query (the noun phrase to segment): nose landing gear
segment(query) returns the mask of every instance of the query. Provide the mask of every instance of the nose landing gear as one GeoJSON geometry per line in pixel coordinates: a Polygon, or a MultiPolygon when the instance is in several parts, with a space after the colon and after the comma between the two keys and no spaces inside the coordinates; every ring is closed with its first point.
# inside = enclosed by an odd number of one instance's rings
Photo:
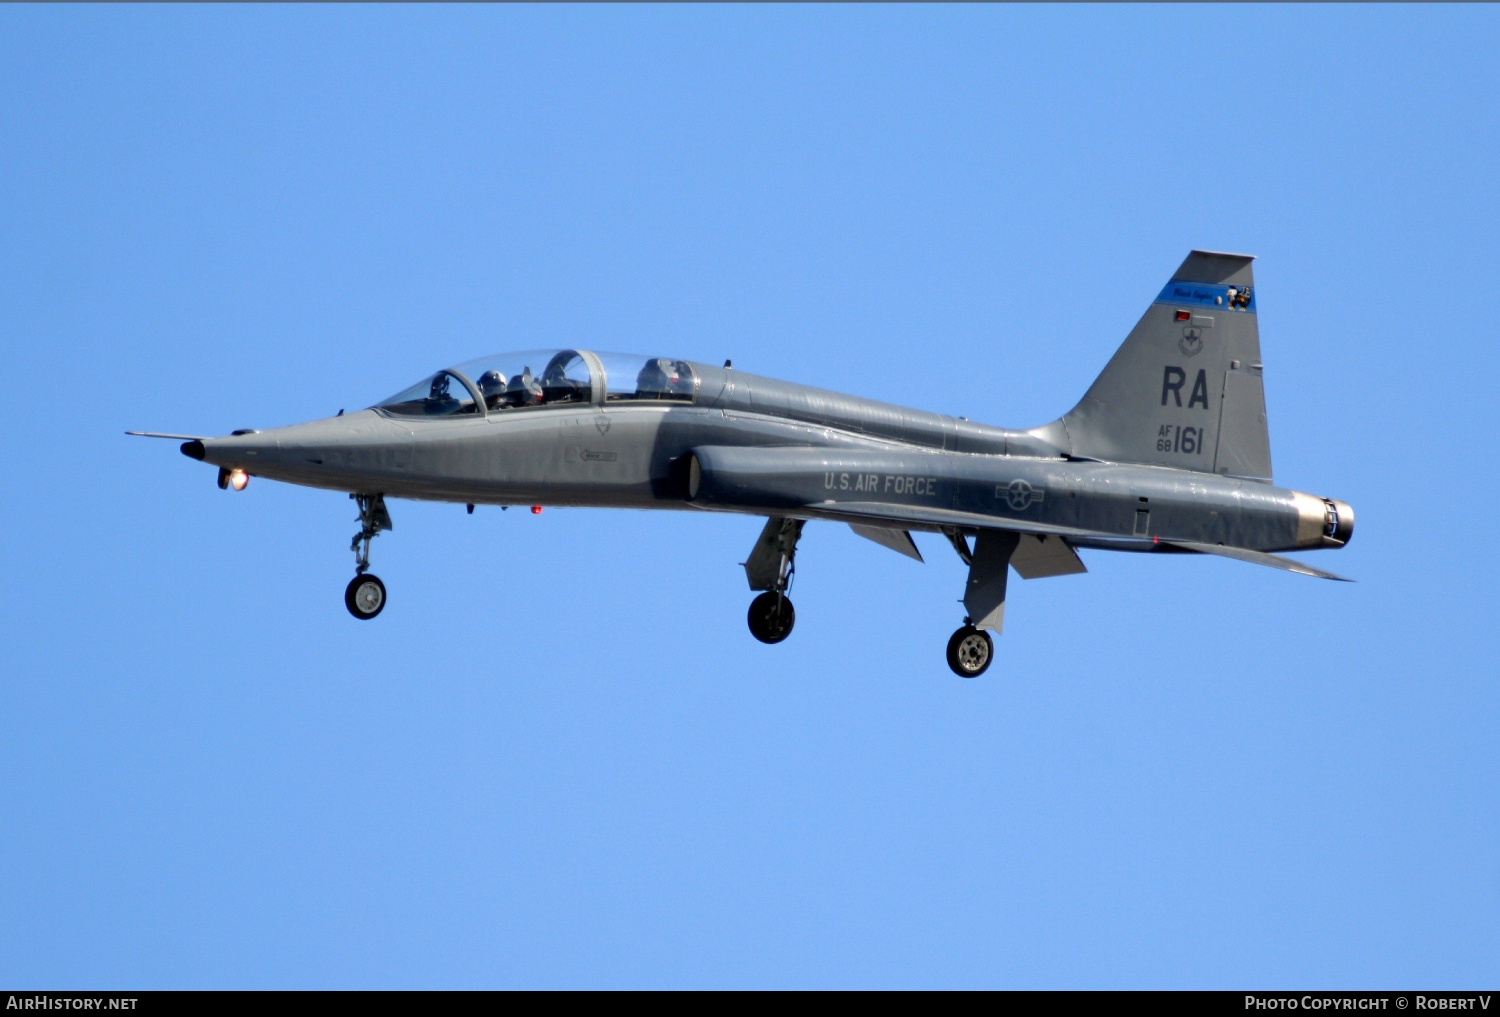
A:
{"type": "Polygon", "coordinates": [[[351,614],[357,619],[366,620],[372,619],[380,613],[386,601],[386,594],[383,582],[374,574],[362,574],[355,576],[347,586],[345,594],[345,604],[351,614]]]}
{"type": "Polygon", "coordinates": [[[368,620],[377,616],[385,605],[387,598],[385,586],[377,576],[368,572],[370,541],[382,531],[394,529],[381,494],[367,495],[351,494],[359,507],[361,529],[354,537],[350,547],[356,558],[356,575],[346,588],[345,605],[355,619],[368,620]]]}

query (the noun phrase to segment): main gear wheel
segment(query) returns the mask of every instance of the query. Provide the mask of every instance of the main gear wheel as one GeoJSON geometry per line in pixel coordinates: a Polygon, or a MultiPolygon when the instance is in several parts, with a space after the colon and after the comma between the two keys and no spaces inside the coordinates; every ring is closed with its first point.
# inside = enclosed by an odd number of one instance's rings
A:
{"type": "Polygon", "coordinates": [[[783,593],[773,591],[763,593],[752,601],[748,614],[748,623],[752,635],[762,643],[773,644],[781,642],[791,633],[795,620],[795,611],[789,598],[783,593]]]}
{"type": "Polygon", "coordinates": [[[971,625],[965,625],[956,631],[949,640],[947,648],[947,663],[954,673],[963,678],[976,678],[986,671],[993,657],[993,641],[988,632],[976,628],[971,625]]]}

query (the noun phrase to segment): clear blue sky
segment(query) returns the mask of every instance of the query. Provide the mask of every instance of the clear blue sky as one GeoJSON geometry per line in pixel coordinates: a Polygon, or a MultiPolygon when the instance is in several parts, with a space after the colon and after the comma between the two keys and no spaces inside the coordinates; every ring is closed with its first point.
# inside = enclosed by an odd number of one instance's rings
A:
{"type": "Polygon", "coordinates": [[[1493,986],[1500,977],[1495,298],[1500,282],[1500,12],[1492,7],[1176,7],[0,8],[0,468],[0,663],[0,982],[42,987],[831,986],[1493,986]],[[1037,426],[1070,408],[1192,246],[1255,253],[1277,482],[1352,502],[1359,528],[1349,549],[1312,558],[1360,582],[1335,585],[1229,561],[1086,554],[1090,575],[1017,583],[995,666],[973,683],[949,674],[941,650],[960,617],[961,562],[930,537],[920,566],[827,523],[809,526],[799,560],[796,634],[772,648],[748,636],[743,561],[760,525],[749,517],[556,510],[533,515],[399,502],[373,556],[392,601],[373,625],[345,614],[353,508],[344,497],[259,481],[228,495],[171,444],[123,437],[126,427],[208,433],[289,423],[369,404],[440,366],[504,349],[559,345],[670,353],[1012,426],[1037,426]]]}

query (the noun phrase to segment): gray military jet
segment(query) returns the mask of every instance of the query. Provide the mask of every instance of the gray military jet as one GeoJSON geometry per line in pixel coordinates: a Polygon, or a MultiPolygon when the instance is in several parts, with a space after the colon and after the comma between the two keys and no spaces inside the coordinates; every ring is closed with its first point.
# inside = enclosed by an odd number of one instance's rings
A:
{"type": "Polygon", "coordinates": [[[744,567],[754,598],[747,619],[754,638],[774,644],[790,634],[796,616],[788,596],[800,534],[810,519],[846,523],[860,536],[921,561],[911,531],[941,533],[969,568],[963,601],[968,617],[948,642],[947,661],[957,675],[973,678],[987,670],[1003,620],[1009,568],[1028,579],[1086,572],[1076,549],[1214,554],[1324,578],[1341,578],[1270,552],[1345,546],[1353,533],[1354,513],[1346,503],[1273,486],[1251,256],[1194,251],[1186,258],[1077,406],[1054,422],[1029,430],[1008,430],[744,373],[682,360],[566,349],[496,355],[442,370],[368,409],[304,424],[214,438],[129,432],[183,439],[183,454],[219,467],[218,486],[242,490],[252,475],[349,493],[358,505],[360,529],[352,544],[357,566],[344,600],[355,619],[374,619],[386,605],[386,587],[369,569],[370,541],[391,526],[387,496],[468,504],[607,507],[721,511],[768,517],[744,567]]]}

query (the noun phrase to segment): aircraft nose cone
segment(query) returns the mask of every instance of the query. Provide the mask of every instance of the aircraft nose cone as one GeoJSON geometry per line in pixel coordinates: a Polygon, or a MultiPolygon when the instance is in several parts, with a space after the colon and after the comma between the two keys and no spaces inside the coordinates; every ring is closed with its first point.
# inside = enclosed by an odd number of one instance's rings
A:
{"type": "Polygon", "coordinates": [[[205,459],[205,448],[204,443],[200,440],[192,440],[182,444],[180,450],[184,455],[199,461],[205,459]]]}

